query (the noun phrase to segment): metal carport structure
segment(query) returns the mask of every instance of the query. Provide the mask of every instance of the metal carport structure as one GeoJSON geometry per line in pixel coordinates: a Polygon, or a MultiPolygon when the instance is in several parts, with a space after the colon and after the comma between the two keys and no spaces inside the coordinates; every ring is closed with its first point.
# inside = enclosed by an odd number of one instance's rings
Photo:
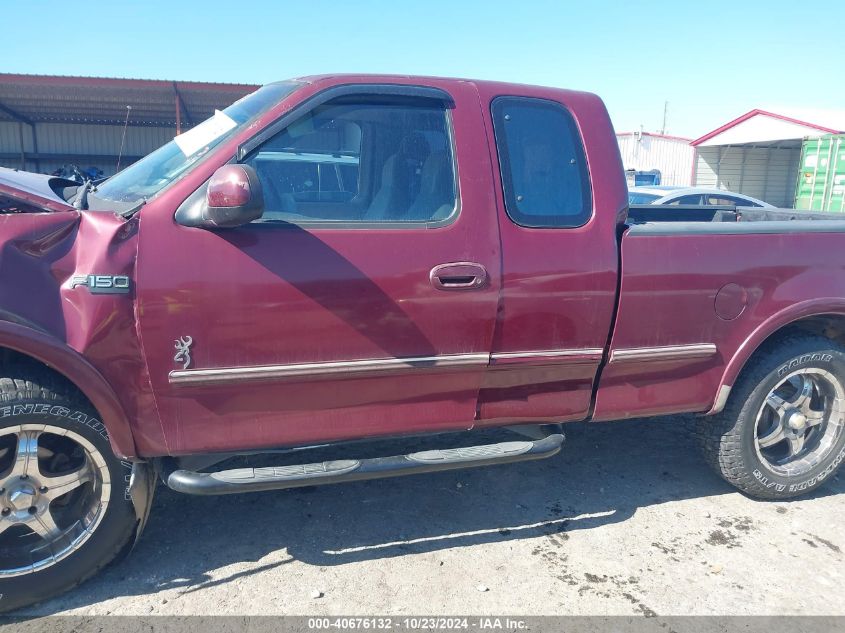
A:
{"type": "Polygon", "coordinates": [[[695,181],[696,186],[720,188],[751,196],[784,208],[793,206],[803,139],[845,130],[845,112],[794,112],[795,116],[755,109],[692,141],[691,145],[696,148],[695,181]]]}
{"type": "Polygon", "coordinates": [[[97,166],[108,176],[115,171],[121,151],[121,165],[126,165],[155,149],[183,131],[211,116],[214,110],[223,108],[256,89],[257,85],[182,81],[12,74],[0,74],[0,166],[50,173],[66,164],[76,164],[81,167],[97,166]]]}

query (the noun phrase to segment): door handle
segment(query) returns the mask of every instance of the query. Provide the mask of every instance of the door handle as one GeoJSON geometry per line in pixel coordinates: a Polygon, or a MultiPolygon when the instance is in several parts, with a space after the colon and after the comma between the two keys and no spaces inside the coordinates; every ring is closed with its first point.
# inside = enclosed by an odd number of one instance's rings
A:
{"type": "Polygon", "coordinates": [[[442,290],[468,290],[482,288],[487,283],[487,271],[483,265],[471,262],[452,262],[438,265],[431,269],[429,277],[432,285],[436,288],[442,290]]]}

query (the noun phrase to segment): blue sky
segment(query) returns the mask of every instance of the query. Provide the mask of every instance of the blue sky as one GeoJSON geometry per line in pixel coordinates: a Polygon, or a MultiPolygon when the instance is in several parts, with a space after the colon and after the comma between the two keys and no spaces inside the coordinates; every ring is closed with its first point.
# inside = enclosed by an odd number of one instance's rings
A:
{"type": "Polygon", "coordinates": [[[648,132],[661,129],[664,101],[669,101],[667,133],[696,137],[755,107],[803,107],[845,110],[845,81],[841,70],[845,61],[844,0],[780,1],[642,2],[497,0],[338,1],[158,0],[75,3],[31,0],[3,4],[3,39],[2,72],[85,75],[257,83],[309,74],[339,72],[384,72],[496,79],[588,90],[603,96],[619,132],[644,127],[648,132]]]}

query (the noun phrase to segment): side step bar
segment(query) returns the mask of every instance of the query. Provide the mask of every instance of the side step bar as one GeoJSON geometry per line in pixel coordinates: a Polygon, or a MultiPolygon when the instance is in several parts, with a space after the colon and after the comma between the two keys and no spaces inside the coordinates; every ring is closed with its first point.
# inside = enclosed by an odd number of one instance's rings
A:
{"type": "Polygon", "coordinates": [[[553,434],[535,441],[514,441],[468,447],[424,451],[403,455],[357,460],[341,460],[277,467],[243,468],[207,473],[178,469],[163,472],[163,479],[170,488],[178,492],[201,495],[214,495],[285,489],[316,485],[347,482],[459,469],[540,459],[557,455],[565,439],[563,434],[553,434]]]}

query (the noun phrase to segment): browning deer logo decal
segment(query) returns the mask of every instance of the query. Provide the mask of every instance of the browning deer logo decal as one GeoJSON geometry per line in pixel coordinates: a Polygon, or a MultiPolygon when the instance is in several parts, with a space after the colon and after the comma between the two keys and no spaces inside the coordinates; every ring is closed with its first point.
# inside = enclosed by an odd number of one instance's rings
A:
{"type": "Polygon", "coordinates": [[[193,341],[191,336],[185,336],[175,340],[175,348],[177,351],[173,358],[176,363],[183,363],[182,369],[187,369],[191,362],[190,346],[192,345],[193,341]]]}

